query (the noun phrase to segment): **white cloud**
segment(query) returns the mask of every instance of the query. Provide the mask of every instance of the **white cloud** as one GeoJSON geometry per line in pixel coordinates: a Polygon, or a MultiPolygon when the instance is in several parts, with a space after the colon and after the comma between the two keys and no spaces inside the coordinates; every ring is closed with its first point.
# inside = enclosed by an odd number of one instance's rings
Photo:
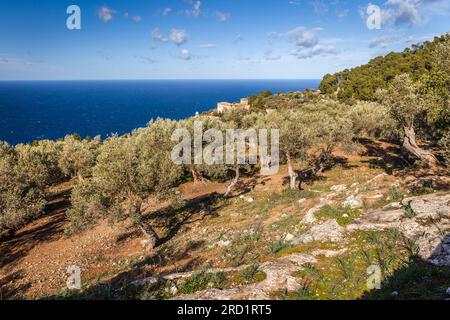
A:
{"type": "Polygon", "coordinates": [[[275,32],[270,32],[267,34],[267,38],[271,39],[276,38],[277,38],[281,35],[279,33],[275,32]]]}
{"type": "Polygon", "coordinates": [[[382,11],[382,24],[390,24],[399,25],[403,24],[412,25],[417,25],[421,23],[422,19],[418,6],[419,6],[422,0],[387,0],[386,4],[388,8],[382,11]]]}
{"type": "Polygon", "coordinates": [[[191,55],[189,51],[190,50],[184,49],[182,49],[179,54],[179,57],[184,60],[189,60],[191,59],[191,55]]]}
{"type": "Polygon", "coordinates": [[[430,0],[425,9],[425,14],[433,15],[434,14],[438,15],[449,16],[450,14],[450,1],[446,0],[430,0]]]}
{"type": "Polygon", "coordinates": [[[339,11],[337,15],[338,19],[343,19],[347,17],[349,12],[349,9],[343,9],[345,10],[339,11]]]}
{"type": "Polygon", "coordinates": [[[333,44],[324,44],[320,43],[319,38],[320,32],[323,30],[319,28],[308,29],[304,27],[298,27],[294,29],[287,32],[286,34],[290,41],[294,43],[296,47],[295,49],[291,50],[290,54],[300,59],[311,58],[315,56],[319,56],[334,55],[338,53],[333,44]]]}
{"type": "Polygon", "coordinates": [[[97,12],[97,15],[99,19],[105,22],[111,21],[114,18],[114,14],[116,13],[116,11],[111,9],[106,6],[101,6],[97,12]]]}
{"type": "Polygon", "coordinates": [[[169,39],[162,34],[158,28],[156,29],[154,29],[151,34],[151,39],[155,41],[163,42],[167,42],[169,39]]]}
{"type": "Polygon", "coordinates": [[[168,7],[167,7],[163,9],[161,14],[162,16],[166,16],[170,14],[172,12],[172,8],[168,7]]]}
{"type": "Polygon", "coordinates": [[[186,30],[176,29],[172,29],[172,31],[170,35],[170,40],[174,42],[177,46],[181,45],[187,41],[189,36],[188,35],[185,31],[186,30]]]}
{"type": "Polygon", "coordinates": [[[154,41],[163,42],[168,42],[169,40],[173,42],[178,46],[182,45],[184,43],[188,40],[189,36],[185,31],[186,30],[176,29],[172,29],[170,35],[166,37],[163,33],[159,32],[161,31],[157,28],[152,31],[151,35],[151,39],[154,41]]]}
{"type": "Polygon", "coordinates": [[[142,18],[141,16],[134,16],[133,15],[132,20],[138,23],[139,22],[143,19],[142,18]]]}
{"type": "Polygon", "coordinates": [[[158,61],[155,60],[149,57],[143,56],[134,56],[135,59],[137,59],[141,60],[146,63],[153,64],[157,63],[158,61]]]}
{"type": "Polygon", "coordinates": [[[216,44],[208,43],[206,44],[200,44],[199,47],[202,48],[215,48],[217,47],[216,44]]]}
{"type": "Polygon", "coordinates": [[[236,43],[244,40],[241,34],[237,34],[233,40],[233,43],[236,43]]]}
{"type": "Polygon", "coordinates": [[[319,35],[322,29],[318,28],[310,29],[308,29],[304,27],[298,27],[294,29],[287,32],[288,37],[296,46],[301,47],[312,47],[318,44],[319,39],[319,35]]]}
{"type": "Polygon", "coordinates": [[[261,64],[261,60],[259,59],[253,58],[249,56],[241,55],[237,57],[237,61],[240,63],[244,63],[242,64],[249,66],[251,64],[261,64]]]}
{"type": "Polygon", "coordinates": [[[264,54],[264,59],[270,61],[276,61],[281,59],[281,55],[273,55],[273,54],[272,50],[266,50],[264,54]]]}
{"type": "Polygon", "coordinates": [[[317,15],[321,15],[327,12],[328,10],[328,6],[324,1],[320,0],[312,0],[314,1],[310,1],[310,5],[313,7],[314,11],[317,15]]]}
{"type": "Polygon", "coordinates": [[[196,1],[193,5],[191,10],[186,10],[186,15],[197,17],[200,15],[201,11],[201,1],[196,1]]]}
{"type": "MultiPolygon", "coordinates": [[[[450,15],[450,1],[446,0],[387,0],[384,4],[382,11],[381,9],[382,23],[382,28],[388,27],[405,25],[408,26],[418,26],[423,25],[436,14],[445,16],[450,15]]],[[[361,18],[365,20],[367,18],[366,13],[367,6],[359,9],[361,18]]]]}
{"type": "Polygon", "coordinates": [[[218,11],[217,10],[216,15],[219,20],[219,21],[223,22],[227,21],[230,17],[230,14],[228,13],[226,13],[218,11]]]}
{"type": "Polygon", "coordinates": [[[311,47],[307,47],[297,48],[291,51],[291,54],[299,59],[304,59],[311,58],[317,56],[336,55],[338,52],[333,46],[329,45],[324,45],[318,44],[311,47]]]}
{"type": "Polygon", "coordinates": [[[378,47],[385,48],[393,44],[400,43],[412,43],[416,39],[412,36],[406,36],[392,35],[388,35],[390,36],[386,36],[376,37],[372,38],[369,43],[369,47],[372,48],[378,47]]]}

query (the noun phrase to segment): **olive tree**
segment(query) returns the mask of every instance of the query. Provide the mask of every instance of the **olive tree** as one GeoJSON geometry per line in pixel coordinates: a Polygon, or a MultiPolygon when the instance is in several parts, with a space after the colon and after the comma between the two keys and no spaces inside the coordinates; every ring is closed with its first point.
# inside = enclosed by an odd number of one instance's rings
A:
{"type": "Polygon", "coordinates": [[[319,149],[318,153],[313,154],[314,161],[313,159],[314,166],[313,170],[314,174],[322,173],[324,170],[333,165],[334,161],[333,152],[337,146],[347,147],[350,146],[353,138],[352,124],[351,120],[347,118],[343,110],[335,109],[330,109],[317,112],[309,113],[307,124],[314,127],[313,131],[315,135],[315,141],[313,149],[319,149]]]}
{"type": "Polygon", "coordinates": [[[32,180],[42,185],[48,185],[57,181],[63,176],[58,166],[58,160],[60,156],[61,149],[58,143],[48,140],[42,140],[40,141],[36,141],[31,144],[22,144],[16,145],[14,149],[17,157],[17,164],[20,168],[22,172],[26,174],[32,180]]]}
{"type": "Polygon", "coordinates": [[[257,127],[261,129],[279,129],[279,140],[280,152],[284,157],[287,164],[288,172],[290,179],[290,188],[293,189],[297,188],[297,181],[298,175],[293,168],[293,160],[305,161],[308,156],[308,149],[315,145],[316,139],[315,125],[314,127],[315,120],[313,115],[301,111],[287,110],[273,111],[269,114],[260,114],[257,120],[257,127]]]}
{"type": "Polygon", "coordinates": [[[139,227],[146,238],[146,248],[154,248],[159,238],[155,230],[145,221],[143,206],[145,200],[151,195],[162,193],[174,186],[179,180],[182,168],[171,161],[170,153],[173,145],[170,139],[172,133],[175,128],[175,122],[167,120],[157,120],[149,124],[146,128],[137,130],[130,135],[121,137],[112,137],[106,140],[100,148],[98,158],[92,174],[92,179],[81,184],[75,188],[72,198],[73,205],[69,213],[69,218],[75,221],[78,217],[87,215],[94,221],[103,215],[113,219],[131,218],[135,225],[139,227]],[[91,188],[86,184],[92,184],[91,188]]]}
{"type": "Polygon", "coordinates": [[[83,180],[83,178],[91,175],[93,166],[94,166],[99,146],[100,146],[100,137],[98,136],[91,140],[81,140],[73,135],[68,135],[60,143],[61,147],[61,151],[58,163],[59,166],[64,175],[72,178],[76,177],[80,180],[83,180]]]}
{"type": "Polygon", "coordinates": [[[425,101],[419,92],[420,84],[414,82],[408,74],[403,74],[396,77],[389,85],[387,90],[378,90],[377,94],[382,103],[387,106],[391,115],[396,121],[399,126],[402,130],[404,135],[403,142],[404,149],[419,159],[425,162],[432,167],[436,166],[437,160],[435,156],[430,152],[419,147],[416,141],[416,127],[418,118],[426,109],[425,101]]]}
{"type": "Polygon", "coordinates": [[[238,123],[232,120],[227,122],[224,127],[225,143],[225,163],[224,167],[228,174],[233,176],[224,194],[226,198],[233,192],[237,185],[241,176],[241,170],[249,171],[252,165],[256,164],[255,155],[255,147],[257,147],[257,141],[254,140],[255,134],[254,128],[248,128],[241,117],[238,123]],[[253,160],[250,159],[253,155],[253,160]]]}
{"type": "MultiPolygon", "coordinates": [[[[196,116],[177,122],[177,129],[183,130],[183,133],[188,135],[190,139],[190,153],[188,156],[187,163],[184,164],[187,170],[191,173],[194,183],[203,182],[207,182],[211,179],[222,179],[227,177],[228,169],[223,163],[212,163],[206,159],[203,151],[206,149],[209,144],[216,142],[213,138],[217,138],[208,132],[210,130],[217,130],[222,136],[225,131],[225,124],[219,117],[209,116],[196,116]],[[196,147],[196,144],[195,138],[197,135],[197,139],[201,139],[196,147]]],[[[224,141],[219,141],[219,143],[224,141]]]]}
{"type": "Polygon", "coordinates": [[[376,103],[362,103],[351,106],[348,106],[348,110],[342,114],[352,122],[352,131],[355,136],[363,138],[377,138],[381,137],[389,139],[396,138],[398,135],[397,128],[394,120],[390,117],[388,109],[383,105],[376,103]]]}
{"type": "Polygon", "coordinates": [[[0,142],[0,232],[7,231],[15,231],[25,223],[39,215],[46,205],[44,184],[40,175],[28,175],[32,171],[19,164],[19,157],[16,151],[6,143],[0,142]]]}

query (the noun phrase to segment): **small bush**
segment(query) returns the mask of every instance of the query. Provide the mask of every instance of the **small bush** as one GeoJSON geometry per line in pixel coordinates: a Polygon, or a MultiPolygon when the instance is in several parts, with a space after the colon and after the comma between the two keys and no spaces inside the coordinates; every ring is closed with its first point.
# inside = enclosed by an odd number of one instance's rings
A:
{"type": "Polygon", "coordinates": [[[258,267],[255,265],[251,265],[242,271],[242,274],[245,280],[248,281],[252,280],[258,271],[258,267]]]}
{"type": "Polygon", "coordinates": [[[344,226],[348,224],[360,216],[360,209],[354,209],[347,207],[340,206],[336,207],[333,207],[329,205],[326,205],[319,210],[315,215],[319,219],[325,220],[330,219],[335,219],[339,225],[344,226]]]}
{"type": "Polygon", "coordinates": [[[403,218],[408,219],[412,219],[416,217],[417,215],[417,213],[415,212],[411,206],[411,201],[404,206],[404,211],[403,218]]]}
{"type": "Polygon", "coordinates": [[[290,244],[285,242],[283,239],[280,239],[276,241],[269,244],[269,252],[273,255],[277,254],[279,252],[283,249],[290,247],[290,244]]]}
{"type": "Polygon", "coordinates": [[[390,186],[389,188],[388,195],[388,200],[391,201],[395,202],[397,201],[401,201],[404,199],[405,195],[399,188],[394,186],[390,186]]]}
{"type": "Polygon", "coordinates": [[[201,273],[196,273],[184,281],[178,288],[178,292],[182,294],[190,294],[199,291],[207,289],[209,287],[219,288],[222,289],[226,280],[226,276],[224,272],[214,273],[209,273],[199,272],[201,273]]]}

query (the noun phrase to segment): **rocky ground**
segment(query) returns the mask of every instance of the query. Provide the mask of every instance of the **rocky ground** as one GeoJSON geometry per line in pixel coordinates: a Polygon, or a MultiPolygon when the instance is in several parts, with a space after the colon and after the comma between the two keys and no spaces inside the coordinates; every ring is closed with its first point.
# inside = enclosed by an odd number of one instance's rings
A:
{"type": "MultiPolygon", "coordinates": [[[[450,193],[440,193],[408,198],[400,202],[394,202],[382,208],[367,213],[346,226],[341,226],[333,219],[315,224],[306,233],[289,241],[295,244],[314,242],[336,242],[343,247],[339,250],[315,250],[310,254],[290,254],[269,262],[263,263],[257,267],[266,274],[267,278],[261,282],[225,290],[211,289],[197,292],[193,294],[180,296],[176,299],[221,299],[269,299],[273,293],[280,290],[297,291],[303,284],[300,278],[292,276],[292,273],[303,269],[303,265],[317,263],[316,256],[332,257],[344,254],[347,250],[344,245],[351,237],[352,233],[361,230],[380,231],[390,229],[398,229],[405,238],[417,244],[417,255],[425,261],[436,266],[450,267],[450,193]],[[405,215],[405,208],[414,212],[410,217],[405,215]]],[[[341,186],[335,189],[344,190],[341,186]]],[[[336,196],[336,192],[329,195],[336,196]]],[[[309,224],[311,219],[307,219],[309,224]]]]}
{"type": "MultiPolygon", "coordinates": [[[[1,241],[0,280],[2,298],[113,298],[136,299],[331,299],[424,298],[441,299],[450,298],[446,292],[450,285],[450,206],[449,177],[445,174],[428,175],[390,167],[367,146],[350,154],[335,154],[346,160],[297,191],[286,190],[285,167],[277,176],[246,178],[233,198],[225,199],[217,195],[225,190],[226,185],[214,183],[190,183],[181,187],[179,192],[183,200],[176,208],[167,204],[157,204],[149,199],[148,212],[150,222],[155,225],[163,241],[156,250],[149,252],[142,249],[140,235],[126,220],[120,225],[111,226],[106,221],[93,229],[72,237],[64,236],[66,191],[56,193],[49,213],[17,232],[16,236],[1,241]],[[66,291],[67,268],[72,265],[80,266],[84,288],[80,291],[66,291]],[[375,265],[381,269],[382,290],[370,290],[367,286],[368,268],[375,265]]],[[[392,148],[380,143],[377,150],[392,148]]]]}

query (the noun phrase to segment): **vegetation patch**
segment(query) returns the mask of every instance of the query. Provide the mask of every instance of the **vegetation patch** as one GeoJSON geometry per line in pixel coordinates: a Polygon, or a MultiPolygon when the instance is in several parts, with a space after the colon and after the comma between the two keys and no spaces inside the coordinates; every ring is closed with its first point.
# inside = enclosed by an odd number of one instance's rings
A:
{"type": "Polygon", "coordinates": [[[348,207],[338,206],[337,207],[326,205],[314,214],[319,219],[324,220],[335,219],[339,225],[344,226],[348,224],[360,216],[361,213],[359,209],[353,209],[348,207]]]}

